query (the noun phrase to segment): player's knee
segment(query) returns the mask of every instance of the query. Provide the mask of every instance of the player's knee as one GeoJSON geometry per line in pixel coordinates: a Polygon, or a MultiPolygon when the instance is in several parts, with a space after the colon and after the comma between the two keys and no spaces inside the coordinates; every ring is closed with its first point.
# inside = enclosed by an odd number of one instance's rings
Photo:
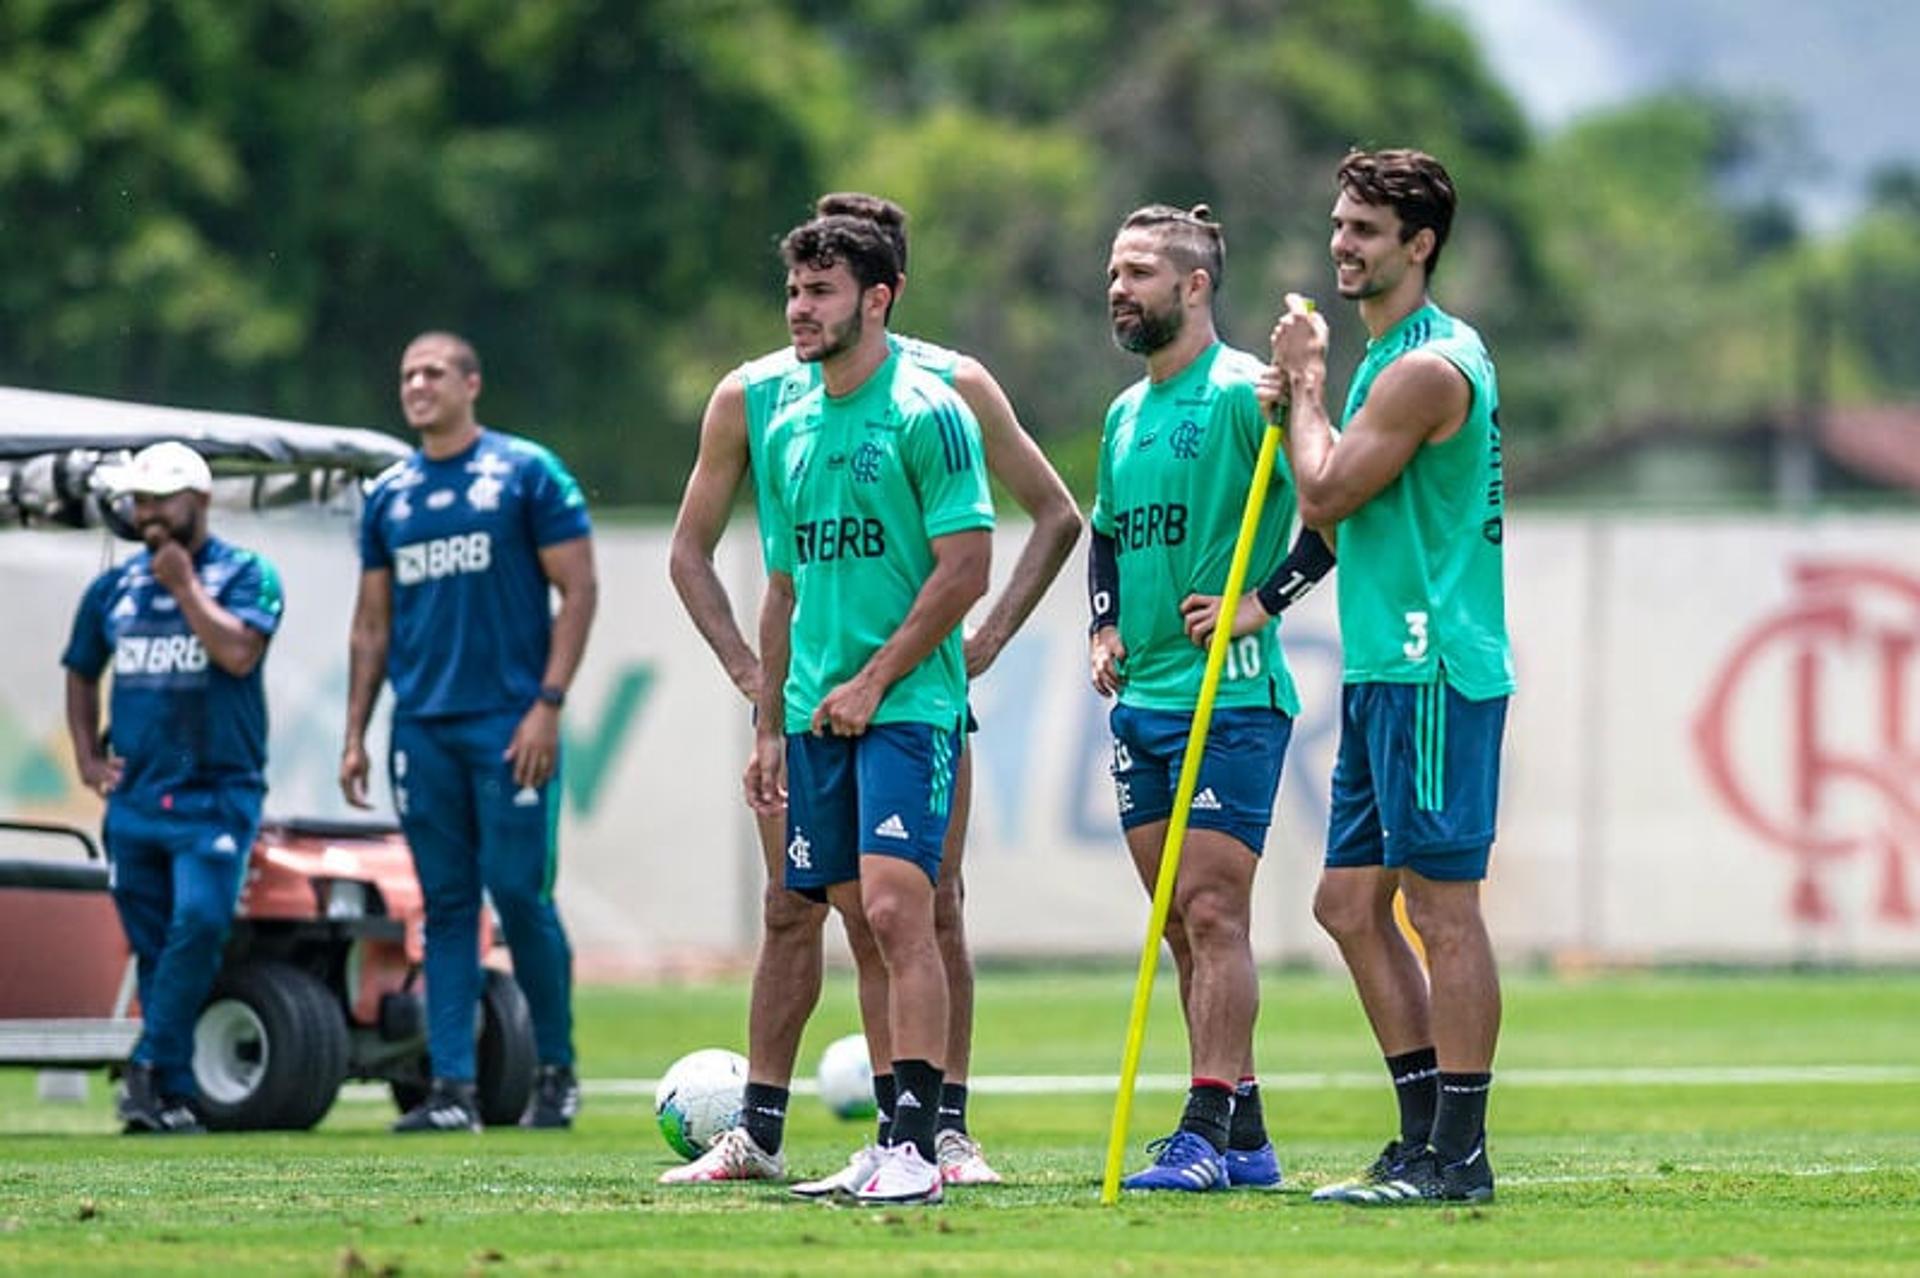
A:
{"type": "Polygon", "coordinates": [[[1416,890],[1405,895],[1408,920],[1428,951],[1448,951],[1475,944],[1484,934],[1484,926],[1474,900],[1461,894],[1436,894],[1416,890]]]}
{"type": "Polygon", "coordinates": [[[863,911],[867,927],[873,939],[883,948],[904,933],[907,911],[899,897],[891,893],[874,892],[867,895],[863,903],[863,911]]]}
{"type": "Polygon", "coordinates": [[[828,910],[827,906],[777,884],[769,883],[763,893],[762,923],[765,936],[769,943],[817,944],[828,910]]]}
{"type": "Polygon", "coordinates": [[[171,921],[169,941],[176,939],[197,949],[217,948],[223,944],[231,922],[232,910],[227,903],[208,898],[183,900],[176,908],[171,921]]]}
{"type": "Polygon", "coordinates": [[[1177,959],[1183,960],[1190,952],[1190,946],[1184,921],[1177,906],[1171,906],[1163,932],[1163,938],[1177,959]]]}
{"type": "Polygon", "coordinates": [[[856,914],[843,915],[847,944],[856,966],[864,970],[868,964],[880,962],[880,954],[877,942],[863,912],[856,914]]]}
{"type": "MultiPolygon", "coordinates": [[[[480,923],[480,911],[478,902],[454,899],[437,905],[429,904],[426,909],[425,931],[429,943],[470,944],[469,938],[475,935],[480,923]]],[[[501,918],[503,925],[508,925],[509,916],[503,912],[501,918]]]]}
{"type": "Polygon", "coordinates": [[[1206,888],[1184,895],[1181,903],[1180,916],[1188,945],[1196,949],[1211,949],[1222,946],[1244,944],[1248,935],[1248,903],[1231,890],[1223,888],[1206,888]]]}
{"type": "Polygon", "coordinates": [[[511,935],[542,926],[553,909],[550,898],[537,890],[513,885],[489,886],[489,895],[502,924],[511,935]]]}
{"type": "Polygon", "coordinates": [[[924,901],[911,901],[905,895],[877,890],[865,899],[866,922],[879,948],[891,956],[913,947],[932,942],[931,931],[924,901]]]}
{"type": "Polygon", "coordinates": [[[1380,923],[1378,907],[1371,895],[1354,892],[1323,881],[1314,897],[1313,916],[1321,928],[1338,942],[1361,939],[1375,931],[1380,923]]]}
{"type": "Polygon", "coordinates": [[[442,920],[459,920],[470,916],[477,917],[481,904],[481,891],[477,888],[457,887],[444,885],[433,886],[423,882],[421,886],[422,902],[429,924],[442,920]]]}
{"type": "Polygon", "coordinates": [[[956,947],[964,948],[964,885],[956,875],[951,881],[943,881],[937,888],[934,899],[934,922],[936,934],[943,949],[956,947]]]}

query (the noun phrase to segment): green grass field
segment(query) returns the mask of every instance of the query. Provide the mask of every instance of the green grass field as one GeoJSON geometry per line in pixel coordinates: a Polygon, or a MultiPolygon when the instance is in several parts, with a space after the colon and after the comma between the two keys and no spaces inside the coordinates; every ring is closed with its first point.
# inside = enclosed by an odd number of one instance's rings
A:
{"type": "MultiPolygon", "coordinates": [[[[744,986],[581,990],[578,1013],[589,1103],[575,1132],[393,1138],[383,1132],[392,1110],[368,1098],[344,1100],[315,1134],[131,1139],[115,1136],[104,1076],[83,1105],[39,1103],[29,1071],[0,1074],[0,1272],[67,1274],[1186,1274],[1698,1274],[1702,1273],[1909,1274],[1920,1272],[1920,975],[1620,975],[1583,979],[1510,976],[1489,1149],[1501,1181],[1497,1203],[1483,1208],[1374,1210],[1310,1205],[1306,1191],[1362,1165],[1389,1133],[1393,1102],[1345,981],[1297,973],[1268,975],[1259,1044],[1269,1119],[1289,1173],[1285,1191],[1096,1201],[1111,1095],[976,1095],[971,1122],[1011,1184],[952,1193],[943,1208],[876,1211],[797,1204],[771,1186],[665,1190],[653,1181],[674,1159],[653,1127],[650,1098],[609,1090],[611,1080],[656,1076],[684,1050],[743,1043],[744,986]]],[[[1126,971],[988,972],[980,978],[976,1076],[1112,1074],[1118,1060],[1131,979],[1126,971]]],[[[838,1165],[866,1131],[797,1096],[788,1145],[797,1171],[815,1175],[838,1165]]],[[[1171,989],[1162,984],[1142,1069],[1179,1074],[1184,1057],[1171,989]]],[[[824,1043],[855,1028],[847,976],[836,974],[802,1052],[807,1070],[824,1043]]],[[[1180,1098],[1158,1091],[1136,1099],[1135,1146],[1173,1124],[1180,1098]]]]}

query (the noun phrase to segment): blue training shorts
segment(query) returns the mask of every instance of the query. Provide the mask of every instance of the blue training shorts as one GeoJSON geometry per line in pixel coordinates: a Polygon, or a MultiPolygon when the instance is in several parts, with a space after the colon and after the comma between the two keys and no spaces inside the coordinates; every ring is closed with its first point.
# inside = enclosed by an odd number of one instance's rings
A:
{"type": "Polygon", "coordinates": [[[1501,748],[1508,697],[1470,701],[1444,682],[1409,684],[1362,682],[1343,687],[1341,732],[1333,775],[1326,863],[1329,868],[1380,866],[1409,869],[1431,880],[1472,881],[1485,878],[1495,831],[1501,748]]]}
{"type": "Polygon", "coordinates": [[[860,856],[887,856],[913,862],[937,884],[962,738],[959,732],[919,723],[876,724],[856,738],[790,732],[787,737],[788,811],[785,887],[820,900],[831,885],[858,880],[860,856]]]}
{"type": "MultiPolygon", "coordinates": [[[[1263,707],[1235,707],[1214,711],[1188,815],[1188,827],[1225,832],[1259,855],[1263,847],[1294,721],[1285,712],[1263,707]]],[[[1126,830],[1170,818],[1192,721],[1191,713],[1141,709],[1120,704],[1111,711],[1109,721],[1114,740],[1113,775],[1121,825],[1126,830]]]]}

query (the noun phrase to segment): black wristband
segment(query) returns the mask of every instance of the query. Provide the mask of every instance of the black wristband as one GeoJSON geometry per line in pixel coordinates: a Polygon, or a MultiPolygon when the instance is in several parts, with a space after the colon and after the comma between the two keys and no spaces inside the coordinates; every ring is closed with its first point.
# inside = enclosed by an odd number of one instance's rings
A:
{"type": "Polygon", "coordinates": [[[1317,531],[1310,528],[1303,528],[1290,551],[1271,577],[1256,590],[1256,595],[1263,609],[1271,616],[1276,616],[1307,593],[1335,564],[1334,554],[1317,531]]]}
{"type": "Polygon", "coordinates": [[[1094,633],[1107,626],[1117,626],[1119,618],[1119,584],[1116,547],[1113,537],[1094,531],[1090,537],[1089,568],[1089,599],[1092,619],[1089,632],[1094,633]]]}
{"type": "Polygon", "coordinates": [[[537,693],[537,701],[559,709],[564,705],[566,694],[565,689],[554,685],[542,685],[537,693]]]}

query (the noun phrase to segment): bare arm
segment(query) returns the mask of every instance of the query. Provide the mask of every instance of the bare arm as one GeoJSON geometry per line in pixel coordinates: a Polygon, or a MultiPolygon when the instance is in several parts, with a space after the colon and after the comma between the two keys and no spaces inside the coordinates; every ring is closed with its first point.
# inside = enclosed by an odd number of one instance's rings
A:
{"type": "Polygon", "coordinates": [[[84,784],[104,798],[117,786],[121,771],[121,761],[105,749],[101,734],[100,711],[100,679],[87,678],[69,669],[66,673],[66,719],[78,772],[84,784]]]}
{"type": "Polygon", "coordinates": [[[155,579],[167,590],[180,608],[180,613],[214,665],[231,676],[243,678],[251,673],[264,655],[268,637],[219,604],[196,576],[190,554],[182,544],[161,536],[152,548],[151,563],[155,579]]]}
{"type": "MultiPolygon", "coordinates": [[[[578,670],[597,605],[597,584],[590,536],[581,536],[539,548],[538,557],[543,576],[560,595],[560,606],[551,623],[549,656],[541,677],[541,688],[566,692],[578,670]]],[[[502,756],[510,763],[515,785],[540,788],[552,777],[559,758],[560,707],[541,697],[526,709],[502,756]]]]}
{"type": "Polygon", "coordinates": [[[1031,436],[1022,428],[1011,402],[992,375],[977,361],[967,358],[957,369],[954,385],[979,421],[987,466],[1034,522],[1009,578],[978,630],[967,642],[966,665],[970,679],[985,671],[1033,610],[1066,561],[1080,533],[1083,521],[1066,486],[1031,436]]]}
{"type": "Polygon", "coordinates": [[[790,663],[791,621],[794,608],[793,580],[787,573],[776,570],[769,573],[761,608],[759,626],[762,677],[756,703],[755,745],[744,778],[748,806],[762,815],[774,815],[786,808],[784,685],[790,663]]]}
{"type": "Polygon", "coordinates": [[[568,690],[583,657],[591,625],[597,610],[598,588],[591,538],[583,536],[543,547],[538,552],[542,572],[560,596],[560,606],[553,619],[548,661],[542,679],[542,686],[568,690]]]}
{"type": "Polygon", "coordinates": [[[1424,443],[1446,437],[1462,423],[1470,406],[1470,390],[1463,375],[1442,357],[1418,352],[1394,361],[1371,387],[1366,403],[1335,439],[1324,398],[1327,325],[1320,313],[1305,309],[1304,299],[1288,294],[1288,309],[1273,332],[1274,368],[1261,380],[1261,399],[1271,412],[1277,401],[1291,403],[1286,442],[1304,524],[1324,530],[1348,516],[1396,478],[1424,443]]]}
{"type": "Polygon", "coordinates": [[[991,532],[983,529],[950,534],[932,540],[935,563],[905,618],[856,675],[828,693],[815,711],[811,728],[842,736],[858,736],[865,731],[887,690],[928,656],[964,618],[968,609],[985,594],[989,583],[991,532]]]}
{"type": "Polygon", "coordinates": [[[671,540],[669,575],[692,621],[737,688],[752,702],[760,681],[760,665],[734,617],[729,598],[714,565],[714,551],[727,524],[737,490],[749,468],[744,393],[737,379],[729,375],[714,387],[703,416],[697,457],[682,497],[671,540]]]}
{"type": "Polygon", "coordinates": [[[776,570],[769,573],[760,614],[759,625],[763,676],[757,703],[756,723],[760,731],[784,736],[785,707],[784,686],[789,672],[791,647],[791,625],[795,604],[794,585],[790,575],[776,570]]]}
{"type": "Polygon", "coordinates": [[[369,569],[362,572],[350,629],[347,713],[339,782],[349,805],[360,808],[371,807],[367,792],[369,768],[364,739],[385,674],[390,640],[392,575],[390,569],[369,569]]]}

